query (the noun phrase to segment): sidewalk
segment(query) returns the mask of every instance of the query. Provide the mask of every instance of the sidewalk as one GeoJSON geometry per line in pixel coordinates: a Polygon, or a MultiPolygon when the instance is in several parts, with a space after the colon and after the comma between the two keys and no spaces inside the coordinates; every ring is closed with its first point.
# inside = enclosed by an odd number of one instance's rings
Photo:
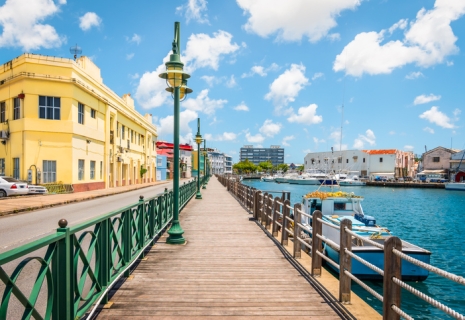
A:
{"type": "MultiPolygon", "coordinates": [[[[63,194],[31,195],[0,199],[0,216],[19,213],[20,212],[31,211],[49,207],[83,201],[122,193],[135,190],[163,184],[169,184],[173,180],[166,180],[162,181],[158,181],[133,185],[124,186],[106,189],[102,189],[75,193],[63,194]]],[[[188,179],[181,179],[181,181],[186,180],[190,180],[188,179]]]]}

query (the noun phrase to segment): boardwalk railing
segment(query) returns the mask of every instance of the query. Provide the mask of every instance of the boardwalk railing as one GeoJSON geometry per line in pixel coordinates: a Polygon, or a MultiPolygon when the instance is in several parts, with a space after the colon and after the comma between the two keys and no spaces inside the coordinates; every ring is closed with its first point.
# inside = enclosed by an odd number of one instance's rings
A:
{"type": "Polygon", "coordinates": [[[355,282],[383,303],[383,319],[414,319],[401,310],[401,287],[425,301],[436,308],[457,319],[465,319],[465,316],[455,311],[443,304],[409,285],[401,279],[401,263],[402,259],[454,282],[465,286],[465,278],[450,273],[410,257],[402,252],[402,241],[396,237],[391,237],[382,245],[352,232],[352,224],[350,220],[342,220],[341,225],[336,226],[323,221],[321,211],[317,210],[311,216],[302,211],[300,204],[291,205],[289,200],[284,200],[278,197],[273,198],[271,194],[256,189],[222,176],[217,176],[220,182],[235,196],[238,201],[252,213],[254,218],[266,228],[274,237],[278,237],[278,227],[281,231],[280,245],[287,245],[290,237],[293,242],[293,258],[301,258],[302,250],[308,253],[312,260],[311,274],[317,277],[321,275],[322,259],[339,269],[339,302],[346,303],[351,303],[351,281],[355,282]],[[379,294],[351,273],[351,257],[379,274],[383,277],[383,295],[379,294]],[[357,238],[384,251],[384,271],[352,252],[352,238],[357,238]],[[340,230],[340,245],[328,239],[322,235],[322,224],[340,230]],[[323,253],[323,242],[339,253],[339,263],[333,261],[323,253]],[[301,216],[305,216],[312,221],[312,228],[301,224],[301,216]],[[311,239],[305,231],[313,235],[311,239]]]}
{"type": "MultiPolygon", "coordinates": [[[[159,235],[173,218],[173,192],[165,189],[165,192],[148,199],[141,197],[137,203],[69,228],[65,219],[60,220],[56,233],[0,254],[0,291],[4,287],[0,307],[0,320],[22,318],[71,320],[81,318],[97,303],[107,303],[109,290],[120,277],[129,275],[130,268],[139,258],[143,258],[145,249],[154,243],[159,235]],[[25,277],[34,278],[29,290],[20,280],[25,277]],[[31,267],[35,267],[34,274],[30,277],[31,267]],[[6,270],[9,268],[14,271],[9,275],[6,270]],[[13,304],[15,308],[8,308],[13,304]]],[[[192,181],[181,186],[179,196],[181,210],[196,192],[196,182],[192,181]]],[[[208,180],[206,176],[200,179],[202,186],[208,180]]]]}

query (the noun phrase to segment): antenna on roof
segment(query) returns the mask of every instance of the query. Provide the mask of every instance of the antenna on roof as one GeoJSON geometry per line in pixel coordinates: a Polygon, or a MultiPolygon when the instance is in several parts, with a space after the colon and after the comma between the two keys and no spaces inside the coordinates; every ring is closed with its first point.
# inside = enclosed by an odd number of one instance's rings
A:
{"type": "Polygon", "coordinates": [[[77,55],[82,53],[82,48],[80,47],[76,44],[76,45],[70,48],[70,53],[74,54],[74,58],[76,61],[77,55]]]}

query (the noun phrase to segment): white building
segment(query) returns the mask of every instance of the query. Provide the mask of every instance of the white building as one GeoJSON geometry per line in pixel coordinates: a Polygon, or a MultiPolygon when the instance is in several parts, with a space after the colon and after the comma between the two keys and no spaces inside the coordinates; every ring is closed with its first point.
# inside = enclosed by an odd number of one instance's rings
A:
{"type": "Polygon", "coordinates": [[[227,174],[232,174],[232,171],[233,161],[231,156],[225,154],[224,156],[225,160],[225,166],[224,173],[227,174]]]}
{"type": "Polygon", "coordinates": [[[304,159],[304,164],[305,170],[310,169],[319,169],[328,172],[340,172],[358,174],[363,177],[368,176],[373,179],[376,176],[401,177],[413,177],[415,173],[414,170],[414,157],[413,153],[394,149],[387,149],[383,150],[348,150],[329,152],[319,152],[307,154],[304,159]]]}

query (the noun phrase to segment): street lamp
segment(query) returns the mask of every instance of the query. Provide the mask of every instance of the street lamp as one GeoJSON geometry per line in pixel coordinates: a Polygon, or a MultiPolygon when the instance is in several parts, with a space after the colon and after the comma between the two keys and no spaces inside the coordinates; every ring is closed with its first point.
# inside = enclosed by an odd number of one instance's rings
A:
{"type": "Polygon", "coordinates": [[[179,123],[180,111],[180,100],[184,100],[187,94],[192,93],[191,89],[187,87],[187,79],[191,76],[188,74],[183,72],[183,64],[180,59],[180,23],[175,21],[174,35],[174,39],[172,43],[172,53],[169,61],[165,63],[166,67],[166,72],[160,74],[159,77],[165,79],[168,86],[165,90],[171,93],[174,100],[174,157],[173,161],[175,165],[173,165],[173,219],[171,227],[168,231],[169,236],[165,242],[169,244],[184,244],[186,240],[182,237],[184,232],[179,223],[179,180],[180,176],[178,162],[179,164],[179,145],[180,127],[179,123]]]}
{"type": "Polygon", "coordinates": [[[207,157],[206,144],[206,139],[203,140],[204,144],[204,149],[203,153],[204,157],[204,171],[205,183],[203,185],[202,189],[206,189],[207,170],[206,157],[207,157]]]}
{"type": "Polygon", "coordinates": [[[198,118],[198,129],[197,133],[195,137],[195,142],[196,142],[198,146],[197,159],[197,170],[197,191],[195,199],[202,199],[202,196],[200,192],[200,144],[201,144],[203,140],[201,135],[200,132],[200,118],[198,118]]]}

